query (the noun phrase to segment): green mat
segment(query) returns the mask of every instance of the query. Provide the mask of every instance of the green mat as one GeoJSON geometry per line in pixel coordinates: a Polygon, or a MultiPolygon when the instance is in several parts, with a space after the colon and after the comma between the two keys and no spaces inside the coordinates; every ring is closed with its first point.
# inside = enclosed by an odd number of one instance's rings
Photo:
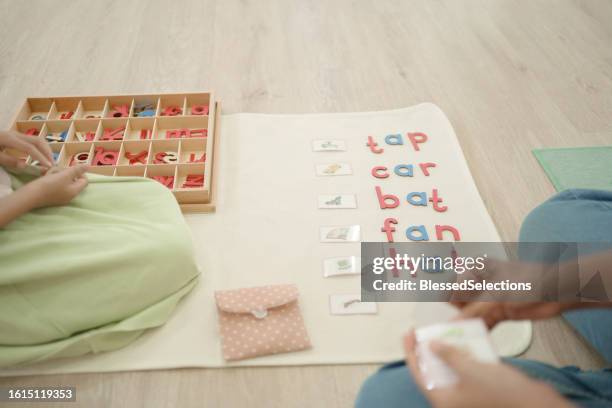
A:
{"type": "Polygon", "coordinates": [[[557,191],[575,188],[607,190],[612,190],[612,146],[596,146],[592,147],[560,148],[533,149],[533,153],[545,171],[557,191]]]}

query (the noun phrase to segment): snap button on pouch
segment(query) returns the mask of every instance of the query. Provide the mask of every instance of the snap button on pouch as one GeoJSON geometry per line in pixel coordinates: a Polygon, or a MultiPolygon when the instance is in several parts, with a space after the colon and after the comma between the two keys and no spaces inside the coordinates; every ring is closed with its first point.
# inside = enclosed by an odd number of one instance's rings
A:
{"type": "Polygon", "coordinates": [[[268,313],[266,309],[255,309],[251,311],[251,313],[254,317],[258,319],[262,319],[266,317],[268,313]]]}

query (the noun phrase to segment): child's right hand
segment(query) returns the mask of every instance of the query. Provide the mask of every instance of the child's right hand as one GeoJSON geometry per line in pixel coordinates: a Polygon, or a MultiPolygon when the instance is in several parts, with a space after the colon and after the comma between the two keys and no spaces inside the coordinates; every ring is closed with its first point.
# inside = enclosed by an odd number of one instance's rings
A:
{"type": "Polygon", "coordinates": [[[88,169],[87,165],[80,165],[63,169],[53,169],[43,176],[40,177],[23,186],[20,190],[25,189],[29,198],[32,209],[37,208],[63,205],[67,204],[83,190],[89,184],[85,174],[88,169]]]}
{"type": "MultiPolygon", "coordinates": [[[[31,156],[34,160],[38,160],[43,168],[51,168],[53,164],[52,152],[47,142],[40,138],[26,135],[13,131],[0,131],[0,149],[5,148],[11,148],[25,153],[31,156]]],[[[1,151],[0,152],[0,166],[11,168],[21,168],[25,167],[25,161],[1,151]]]]}

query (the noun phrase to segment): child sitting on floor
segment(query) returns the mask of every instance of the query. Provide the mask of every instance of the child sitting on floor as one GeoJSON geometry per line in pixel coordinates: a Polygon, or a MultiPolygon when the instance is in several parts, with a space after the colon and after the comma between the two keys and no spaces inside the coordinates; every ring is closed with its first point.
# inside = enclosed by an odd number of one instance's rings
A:
{"type": "Polygon", "coordinates": [[[86,176],[87,166],[77,166],[60,170],[53,168],[51,151],[45,140],[13,132],[0,132],[0,149],[10,149],[24,152],[39,162],[45,175],[36,178],[23,172],[26,163],[0,150],[0,320],[0,367],[111,350],[126,346],[150,328],[161,326],[168,320],[179,300],[195,286],[199,276],[194,258],[190,232],[170,191],[155,181],[143,178],[125,177],[86,176]]]}

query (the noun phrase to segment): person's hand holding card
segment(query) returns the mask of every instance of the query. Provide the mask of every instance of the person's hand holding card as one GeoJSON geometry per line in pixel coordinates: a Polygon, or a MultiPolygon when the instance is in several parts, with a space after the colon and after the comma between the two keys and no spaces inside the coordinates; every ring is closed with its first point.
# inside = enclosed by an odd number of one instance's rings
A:
{"type": "Polygon", "coordinates": [[[479,361],[469,352],[449,345],[442,341],[432,341],[427,344],[431,352],[451,370],[454,375],[454,380],[444,385],[431,388],[425,378],[421,368],[419,349],[416,335],[414,331],[404,337],[404,346],[406,357],[406,364],[417,384],[434,408],[464,408],[519,407],[524,408],[548,406],[565,408],[573,407],[549,386],[542,382],[534,380],[509,365],[500,362],[492,363],[484,363],[479,361]]]}

